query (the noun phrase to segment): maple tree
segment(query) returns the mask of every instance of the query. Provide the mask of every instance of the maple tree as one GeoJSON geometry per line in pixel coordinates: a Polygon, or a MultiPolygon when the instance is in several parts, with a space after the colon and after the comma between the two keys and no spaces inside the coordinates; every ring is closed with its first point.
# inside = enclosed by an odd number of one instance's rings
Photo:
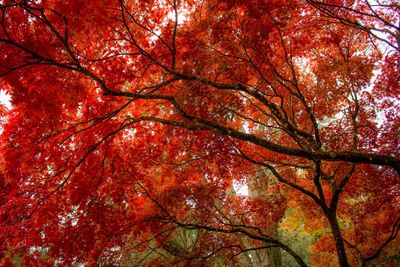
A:
{"type": "Polygon", "coordinates": [[[399,138],[400,120],[399,5],[394,2],[289,0],[185,1],[174,0],[64,1],[55,0],[27,1],[2,0],[0,4],[1,13],[0,48],[0,88],[12,94],[12,110],[0,109],[2,128],[0,150],[0,246],[1,264],[36,266],[51,265],[141,265],[262,266],[267,263],[277,267],[285,254],[300,266],[328,264],[344,266],[366,265],[370,263],[398,264],[400,217],[400,147],[399,138]],[[309,244],[312,256],[304,258],[303,248],[296,248],[296,239],[282,238],[282,228],[288,236],[313,236],[309,244]],[[248,187],[247,194],[237,193],[238,186],[248,187]]]}

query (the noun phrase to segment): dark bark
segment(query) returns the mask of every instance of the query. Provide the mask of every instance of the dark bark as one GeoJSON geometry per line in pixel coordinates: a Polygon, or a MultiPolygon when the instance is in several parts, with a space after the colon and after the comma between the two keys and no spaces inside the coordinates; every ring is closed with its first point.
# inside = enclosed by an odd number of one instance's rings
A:
{"type": "Polygon", "coordinates": [[[336,217],[336,212],[331,210],[327,211],[326,215],[328,219],[330,226],[335,242],[336,249],[339,262],[340,267],[349,267],[349,264],[347,258],[344,240],[341,233],[340,227],[338,221],[336,217]]]}

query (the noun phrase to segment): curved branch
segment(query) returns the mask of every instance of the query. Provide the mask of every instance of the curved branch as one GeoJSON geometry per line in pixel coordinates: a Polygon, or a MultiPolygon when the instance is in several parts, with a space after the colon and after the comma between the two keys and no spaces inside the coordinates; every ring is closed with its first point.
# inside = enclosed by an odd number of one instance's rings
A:
{"type": "Polygon", "coordinates": [[[363,257],[362,259],[363,263],[370,261],[378,257],[382,251],[390,242],[396,238],[400,230],[400,216],[396,221],[392,227],[392,230],[390,235],[389,236],[384,242],[377,250],[373,255],[367,257],[363,257]]]}
{"type": "Polygon", "coordinates": [[[145,116],[135,119],[137,122],[142,121],[151,121],[173,126],[181,127],[193,130],[206,130],[213,131],[217,133],[235,138],[240,140],[249,142],[269,150],[280,154],[305,158],[312,160],[343,161],[353,163],[365,163],[392,167],[400,176],[400,160],[395,157],[391,156],[370,153],[350,152],[345,151],[343,152],[317,151],[308,151],[301,149],[279,145],[267,140],[263,139],[257,137],[217,123],[203,119],[195,117],[191,120],[196,123],[194,123],[179,121],[174,121],[156,117],[145,116]]]}

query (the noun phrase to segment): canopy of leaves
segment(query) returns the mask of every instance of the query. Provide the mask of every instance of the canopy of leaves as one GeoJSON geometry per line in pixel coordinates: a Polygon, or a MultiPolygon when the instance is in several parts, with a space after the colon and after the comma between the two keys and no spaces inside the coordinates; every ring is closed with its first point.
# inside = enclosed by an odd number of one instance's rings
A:
{"type": "Polygon", "coordinates": [[[153,0],[39,1],[1,0],[0,5],[0,88],[11,95],[11,110],[0,105],[0,265],[47,266],[256,266],[302,265],[353,266],[373,264],[399,265],[400,193],[400,28],[400,7],[396,1],[288,0],[153,0]]]}

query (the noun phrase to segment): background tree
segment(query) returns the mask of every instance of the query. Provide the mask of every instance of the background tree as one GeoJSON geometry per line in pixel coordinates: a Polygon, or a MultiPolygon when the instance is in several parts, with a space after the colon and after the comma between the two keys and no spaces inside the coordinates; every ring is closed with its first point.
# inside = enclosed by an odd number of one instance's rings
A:
{"type": "MultiPolygon", "coordinates": [[[[346,2],[253,1],[1,1],[0,55],[1,87],[12,94],[12,110],[8,112],[1,139],[4,162],[1,174],[0,247],[4,264],[12,262],[27,265],[163,265],[240,265],[247,255],[262,255],[265,250],[280,249],[301,267],[328,259],[328,264],[344,266],[366,264],[373,261],[391,264],[397,260],[391,256],[398,249],[399,213],[399,76],[398,27],[393,22],[398,14],[397,6],[389,3],[385,14],[363,1],[346,2]],[[305,261],[291,244],[284,243],[277,228],[282,221],[287,234],[299,235],[291,216],[305,221],[301,230],[315,237],[311,250],[318,253],[305,261]],[[378,49],[376,38],[393,48],[385,54],[378,49]],[[249,186],[249,195],[241,195],[234,192],[237,185],[249,186]],[[257,173],[267,173],[264,182],[257,184],[257,173]],[[386,32],[385,38],[375,34],[371,27],[386,32]]],[[[248,257],[248,265],[254,264],[255,256],[248,257]]],[[[274,261],[273,253],[268,252],[268,261],[274,261]]]]}

